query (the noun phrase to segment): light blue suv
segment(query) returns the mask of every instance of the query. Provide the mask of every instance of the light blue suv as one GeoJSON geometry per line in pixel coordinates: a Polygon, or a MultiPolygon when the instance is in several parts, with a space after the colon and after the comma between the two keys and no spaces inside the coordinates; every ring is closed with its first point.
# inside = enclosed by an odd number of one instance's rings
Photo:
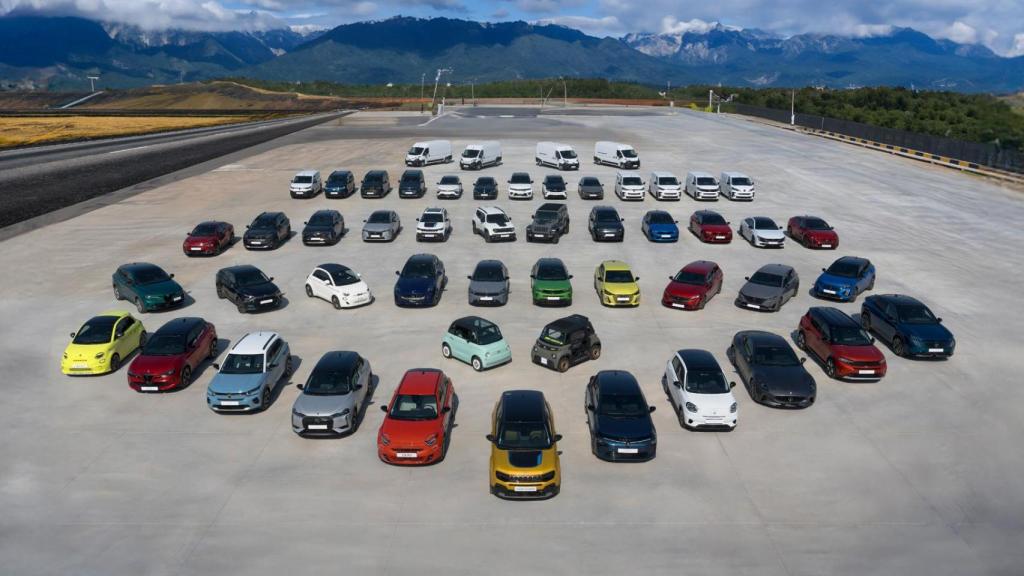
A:
{"type": "Polygon", "coordinates": [[[455,320],[450,326],[443,339],[442,346],[442,355],[446,358],[455,358],[470,364],[475,370],[479,371],[506,363],[511,361],[511,351],[497,326],[491,322],[482,318],[474,316],[469,316],[455,320]]]}
{"type": "Polygon", "coordinates": [[[216,412],[253,412],[267,409],[272,399],[274,389],[281,378],[291,375],[293,366],[289,346],[276,332],[260,332],[248,333],[232,347],[221,364],[213,364],[218,371],[208,386],[207,393],[208,406],[216,412]]]}

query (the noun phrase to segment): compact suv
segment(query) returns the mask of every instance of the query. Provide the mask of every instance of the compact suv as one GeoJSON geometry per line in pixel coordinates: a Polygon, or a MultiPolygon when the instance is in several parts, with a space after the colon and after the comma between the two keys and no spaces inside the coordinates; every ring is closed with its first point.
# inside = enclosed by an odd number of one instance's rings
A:
{"type": "Polygon", "coordinates": [[[140,313],[177,307],[185,304],[185,293],[182,287],[173,279],[175,275],[166,273],[161,267],[148,263],[131,263],[119,266],[112,276],[112,286],[114,298],[118,300],[127,300],[133,303],[140,313]]]}
{"type": "Polygon", "coordinates": [[[218,221],[203,221],[189,232],[183,243],[182,250],[186,256],[209,255],[217,255],[232,245],[235,240],[234,228],[230,223],[218,221]]]}
{"type": "Polygon", "coordinates": [[[822,268],[822,272],[815,281],[811,291],[814,296],[823,299],[835,300],[843,302],[854,302],[861,293],[874,288],[876,273],[874,265],[868,259],[850,256],[845,256],[836,260],[827,268],[822,268]]]}
{"type": "Polygon", "coordinates": [[[394,272],[398,277],[394,289],[394,298],[396,306],[405,307],[429,307],[438,304],[447,285],[448,280],[443,262],[436,256],[431,254],[417,254],[410,257],[401,271],[394,272]]]}
{"type": "Polygon", "coordinates": [[[520,199],[531,200],[533,197],[533,179],[527,172],[514,172],[511,176],[507,183],[508,187],[508,195],[509,199],[520,199]]]}
{"type": "Polygon", "coordinates": [[[452,230],[452,225],[446,208],[436,208],[427,207],[422,213],[420,217],[416,219],[417,224],[416,229],[416,237],[417,241],[425,241],[429,240],[444,241],[450,237],[452,230]]]}
{"type": "Polygon", "coordinates": [[[704,243],[717,244],[727,244],[731,242],[733,234],[728,221],[720,214],[714,211],[708,210],[700,210],[694,212],[690,218],[688,227],[692,234],[704,243]]]}
{"type": "Polygon", "coordinates": [[[556,203],[545,203],[540,206],[532,216],[532,222],[526,227],[526,241],[540,241],[545,240],[557,244],[562,236],[569,233],[570,223],[568,210],[566,204],[556,203]]]}
{"type": "Polygon", "coordinates": [[[375,210],[364,222],[362,233],[362,238],[364,242],[389,242],[394,240],[402,230],[401,220],[397,212],[390,210],[375,210]]]}
{"type": "Polygon", "coordinates": [[[185,317],[171,320],[166,323],[147,339],[140,352],[129,366],[127,375],[129,386],[134,390],[140,392],[156,392],[188,387],[194,375],[205,360],[215,360],[218,352],[218,339],[215,326],[201,318],[185,317]]]}
{"type": "Polygon", "coordinates": [[[785,338],[772,333],[760,331],[742,331],[735,334],[726,354],[740,376],[751,398],[759,404],[775,407],[790,408],[805,408],[812,405],[816,398],[816,382],[803,366],[805,358],[798,358],[785,338]]]}
{"type": "Polygon", "coordinates": [[[502,306],[507,304],[510,290],[510,279],[508,271],[504,264],[498,260],[481,260],[476,266],[472,275],[467,277],[470,281],[468,289],[468,304],[476,306],[491,305],[502,306]]]}
{"type": "Polygon", "coordinates": [[[581,199],[589,199],[602,200],[604,196],[604,192],[603,185],[598,177],[591,176],[584,176],[578,180],[578,194],[581,199]]]}
{"type": "Polygon", "coordinates": [[[662,299],[662,306],[690,310],[699,310],[704,308],[711,298],[721,292],[724,274],[716,262],[701,260],[692,262],[683,267],[675,276],[669,277],[670,282],[665,288],[662,299]]]}
{"type": "Polygon", "coordinates": [[[567,306],[572,304],[572,289],[571,280],[573,276],[569,273],[563,262],[557,258],[541,258],[535,264],[530,273],[532,298],[534,305],[554,305],[567,306]]]}
{"type": "Polygon", "coordinates": [[[437,182],[437,199],[456,199],[461,198],[463,191],[463,187],[460,179],[458,175],[445,175],[437,182]]]}
{"type": "Polygon", "coordinates": [[[216,412],[252,412],[269,409],[278,382],[292,374],[293,364],[288,343],[275,332],[258,331],[246,334],[232,346],[221,363],[212,365],[219,371],[208,384],[207,395],[208,408],[216,412]]]}
{"type": "Polygon", "coordinates": [[[738,307],[761,311],[780,311],[783,305],[798,294],[799,288],[799,276],[793,267],[781,264],[769,264],[763,266],[756,271],[754,275],[745,278],[746,282],[740,289],[735,302],[738,307]]]}
{"type": "Polygon", "coordinates": [[[304,245],[332,245],[337,243],[346,232],[345,220],[341,213],[336,210],[324,209],[316,211],[304,225],[302,233],[302,240],[304,245]]]}
{"type": "Polygon", "coordinates": [[[561,175],[554,174],[545,176],[542,185],[542,194],[545,199],[567,199],[567,186],[564,179],[561,175]]]}
{"type": "Polygon", "coordinates": [[[477,372],[510,362],[512,358],[510,349],[498,327],[494,323],[476,316],[468,316],[454,320],[443,337],[441,348],[442,356],[447,359],[454,358],[470,364],[477,372]]]}
{"type": "Polygon", "coordinates": [[[561,484],[558,443],[562,438],[555,430],[553,414],[542,392],[531,390],[515,390],[503,392],[492,413],[491,433],[486,436],[491,445],[489,480],[490,490],[493,495],[507,499],[544,499],[553,497],[559,493],[561,484]]]}
{"type": "Polygon", "coordinates": [[[746,239],[752,246],[762,248],[784,248],[785,235],[781,227],[776,224],[771,218],[758,216],[754,217],[745,218],[741,223],[739,231],[740,236],[746,239]]]}
{"type": "Polygon", "coordinates": [[[671,172],[664,172],[656,171],[651,173],[649,181],[649,192],[651,196],[660,201],[671,200],[680,200],[682,195],[682,184],[678,178],[671,172]]]}
{"type": "Polygon", "coordinates": [[[795,216],[789,219],[787,226],[787,234],[794,240],[807,248],[818,249],[836,249],[839,244],[839,238],[833,227],[828,224],[824,219],[814,216],[795,216]]]}
{"type": "Polygon", "coordinates": [[[604,370],[591,377],[586,388],[584,406],[590,433],[592,453],[599,459],[609,461],[648,461],[656,457],[657,435],[651,416],[656,407],[649,406],[635,377],[627,371],[615,370],[604,370]]]}
{"type": "Polygon", "coordinates": [[[291,237],[290,219],[282,212],[263,212],[257,216],[247,228],[243,236],[243,246],[249,250],[274,250],[291,237]]]}
{"type": "Polygon", "coordinates": [[[678,221],[674,220],[669,212],[662,210],[652,210],[645,213],[641,224],[642,232],[647,239],[652,242],[677,242],[679,237],[678,221]]]}
{"type": "Polygon", "coordinates": [[[742,173],[736,172],[723,172],[720,178],[721,194],[733,201],[753,201],[755,196],[755,185],[752,179],[748,176],[742,173]]]}
{"type": "Polygon", "coordinates": [[[881,340],[888,343],[896,355],[906,357],[948,358],[954,354],[956,342],[952,334],[925,304],[910,296],[892,294],[868,296],[863,302],[860,317],[862,325],[866,331],[876,334],[881,340]]]}
{"type": "Polygon", "coordinates": [[[624,227],[622,223],[624,221],[619,215],[615,208],[604,205],[600,205],[592,208],[588,220],[588,227],[592,238],[595,242],[606,241],[622,242],[624,239],[624,227]]]}
{"type": "Polygon", "coordinates": [[[695,200],[706,200],[717,201],[719,197],[720,187],[718,180],[709,173],[701,172],[690,172],[687,176],[685,184],[685,192],[695,200]]]}
{"type": "Polygon", "coordinates": [[[727,381],[723,372],[715,358],[708,351],[695,349],[684,349],[677,352],[667,363],[662,379],[662,386],[676,414],[681,426],[687,429],[719,429],[732,430],[738,424],[738,406],[732,390],[736,383],[727,381]]]}
{"type": "Polygon", "coordinates": [[[482,176],[477,178],[473,185],[473,200],[496,200],[498,196],[498,186],[497,182],[493,177],[487,176],[482,176]]]}
{"type": "Polygon", "coordinates": [[[377,436],[378,456],[383,462],[398,465],[420,465],[436,463],[444,459],[448,449],[454,420],[455,395],[452,381],[442,371],[435,369],[414,369],[406,372],[398,386],[389,404],[380,406],[385,415],[377,436]]]}
{"type": "Polygon", "coordinates": [[[884,377],[887,367],[884,356],[873,343],[874,341],[855,320],[837,308],[823,307],[811,307],[799,322],[796,338],[797,346],[802,349],[823,364],[827,375],[832,379],[845,380],[865,380],[876,381],[884,377]]]}
{"type": "Polygon", "coordinates": [[[545,326],[532,349],[531,356],[534,363],[565,373],[572,366],[587,360],[596,360],[601,355],[601,342],[588,318],[582,315],[575,314],[554,321],[545,326]]]}
{"type": "Polygon", "coordinates": [[[253,312],[278,308],[282,304],[283,294],[273,282],[273,278],[268,278],[261,270],[251,265],[240,265],[221,269],[217,272],[215,280],[216,295],[221,299],[226,299],[235,304],[240,313],[253,312]]]}
{"type": "Polygon", "coordinates": [[[365,174],[360,186],[360,193],[363,198],[382,198],[391,192],[392,188],[390,183],[389,174],[383,170],[372,170],[365,174]]]}
{"type": "Polygon", "coordinates": [[[124,359],[146,344],[146,332],[141,322],[125,311],[107,311],[90,319],[75,332],[71,333],[72,340],[65,349],[61,361],[61,372],[66,375],[92,375],[116,372],[124,359]]]}
{"type": "Polygon", "coordinates": [[[310,273],[305,282],[305,292],[308,297],[312,298],[316,297],[332,303],[335,309],[352,308],[369,304],[373,301],[373,297],[366,283],[361,279],[360,275],[347,267],[336,263],[326,263],[318,266],[310,273]]]}
{"type": "Polygon", "coordinates": [[[289,191],[292,198],[312,198],[323,191],[323,186],[320,173],[314,170],[308,170],[306,171],[301,171],[294,176],[289,185],[289,191]]]}
{"type": "Polygon", "coordinates": [[[347,198],[353,195],[356,190],[356,184],[354,174],[348,170],[336,170],[329,175],[324,187],[324,195],[328,198],[347,198]]]}
{"type": "Polygon", "coordinates": [[[497,240],[516,241],[516,232],[514,224],[508,214],[498,207],[489,206],[487,207],[480,207],[475,210],[472,222],[473,233],[481,235],[487,243],[497,240]]]}
{"type": "Polygon", "coordinates": [[[628,172],[620,171],[616,173],[616,179],[614,189],[616,196],[621,200],[636,200],[641,201],[645,198],[646,190],[645,185],[641,176],[635,172],[628,172]]]}
{"type": "Polygon", "coordinates": [[[398,193],[400,198],[421,198],[426,194],[427,188],[423,171],[419,169],[406,169],[403,173],[400,179],[398,187],[398,193]]]}
{"type": "Polygon", "coordinates": [[[353,432],[361,421],[361,414],[373,385],[373,375],[370,363],[356,352],[348,351],[332,351],[324,354],[317,363],[304,384],[298,384],[297,388],[301,391],[293,403],[291,415],[292,431],[300,435],[340,435],[353,432]]]}
{"type": "Polygon", "coordinates": [[[640,305],[640,288],[638,284],[639,277],[634,276],[629,266],[622,261],[608,260],[601,263],[595,270],[594,287],[601,303],[606,306],[613,307],[635,307],[640,305]]]}

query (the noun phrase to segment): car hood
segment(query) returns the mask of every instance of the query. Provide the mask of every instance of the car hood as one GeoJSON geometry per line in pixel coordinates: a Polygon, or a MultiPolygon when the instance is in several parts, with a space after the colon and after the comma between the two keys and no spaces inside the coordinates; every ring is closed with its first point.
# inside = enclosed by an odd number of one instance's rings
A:
{"type": "Polygon", "coordinates": [[[613,294],[620,295],[631,295],[636,293],[640,290],[638,284],[634,282],[624,283],[603,283],[603,289],[613,294]]]}
{"type": "Polygon", "coordinates": [[[495,468],[508,470],[513,469],[526,470],[539,468],[543,470],[554,468],[557,461],[557,455],[553,448],[542,450],[505,450],[494,447],[492,451],[492,460],[495,468]]]}
{"type": "Polygon", "coordinates": [[[708,291],[706,286],[689,284],[673,281],[672,280],[666,288],[666,292],[670,295],[680,297],[691,297],[705,294],[708,291]]]}
{"type": "Polygon", "coordinates": [[[758,298],[767,298],[779,296],[783,293],[783,288],[779,287],[765,286],[767,285],[753,283],[748,281],[743,286],[740,291],[740,294],[747,296],[758,298]]]}
{"type": "Polygon", "coordinates": [[[884,356],[876,346],[872,345],[865,346],[861,345],[853,346],[835,344],[831,346],[831,350],[834,356],[844,357],[855,361],[876,362],[880,362],[884,361],[884,356]]]}
{"type": "Polygon", "coordinates": [[[438,184],[438,189],[443,190],[457,190],[462,188],[461,184],[440,184],[439,186],[438,184]]]}
{"type": "Polygon", "coordinates": [[[263,283],[245,286],[238,289],[238,293],[247,296],[253,296],[255,297],[276,295],[279,291],[278,287],[272,282],[263,283]]]}
{"type": "Polygon", "coordinates": [[[767,239],[783,239],[785,236],[783,230],[771,229],[756,229],[752,231],[756,236],[767,239]]]}
{"type": "Polygon", "coordinates": [[[112,342],[97,344],[79,344],[71,343],[65,348],[65,353],[69,359],[77,360],[81,360],[85,359],[92,360],[97,353],[102,352],[107,352],[114,346],[112,342]]]}
{"type": "Polygon", "coordinates": [[[858,279],[849,277],[835,275],[824,272],[819,275],[815,283],[824,283],[835,286],[851,286],[856,284],[857,280],[858,279]]]}
{"type": "Polygon", "coordinates": [[[656,234],[678,234],[678,229],[677,225],[673,224],[650,224],[649,227],[650,232],[656,234]]]}
{"type": "Polygon", "coordinates": [[[183,291],[181,286],[172,279],[149,284],[134,286],[135,291],[142,296],[161,296],[171,294],[177,294],[183,291]]]}
{"type": "Polygon", "coordinates": [[[503,281],[483,281],[471,280],[469,287],[470,292],[477,292],[488,293],[490,294],[504,292],[506,288],[506,283],[503,281]]]}
{"type": "Polygon", "coordinates": [[[208,391],[221,394],[237,394],[247,392],[261,385],[265,376],[265,373],[249,374],[227,374],[218,372],[211,381],[208,387],[208,391]]]}
{"type": "Polygon", "coordinates": [[[390,231],[392,227],[390,223],[365,223],[362,231],[369,232],[385,232],[390,231]]]}
{"type": "Polygon", "coordinates": [[[838,235],[835,231],[825,230],[809,230],[804,233],[806,237],[821,241],[834,240],[838,239],[838,235]]]}
{"type": "Polygon", "coordinates": [[[331,288],[341,294],[358,294],[370,291],[369,290],[368,286],[364,281],[360,281],[355,283],[341,286],[335,286],[331,288]]]}
{"type": "Polygon", "coordinates": [[[325,224],[326,225],[314,224],[310,224],[304,226],[303,233],[320,232],[328,232],[333,231],[334,227],[333,225],[325,224]]]}
{"type": "Polygon", "coordinates": [[[621,222],[596,222],[594,227],[598,230],[611,231],[619,231],[624,229],[624,228],[621,222]]]}
{"type": "Polygon", "coordinates": [[[564,184],[550,185],[544,185],[548,191],[555,192],[563,192],[566,190],[566,186],[564,184]]]}
{"type": "Polygon", "coordinates": [[[578,189],[584,192],[603,192],[603,186],[593,185],[581,185],[578,189]]]}
{"type": "Polygon", "coordinates": [[[731,392],[721,394],[707,394],[685,393],[685,400],[691,402],[696,405],[698,409],[698,413],[705,415],[729,415],[731,407],[737,401],[731,392]]]}
{"type": "Polygon", "coordinates": [[[569,280],[534,280],[534,288],[540,290],[567,290],[571,288],[571,284],[569,280]]]}
{"type": "Polygon", "coordinates": [[[258,237],[271,237],[277,234],[276,229],[272,228],[250,228],[245,232],[244,236],[249,238],[258,237]]]}
{"type": "Polygon", "coordinates": [[[755,366],[752,375],[758,385],[767,384],[767,389],[774,395],[810,396],[814,393],[815,387],[814,380],[801,365],[797,366],[755,366]]]}
{"type": "Polygon", "coordinates": [[[314,186],[313,185],[312,183],[291,183],[290,186],[291,189],[310,189],[314,186]]]}
{"type": "Polygon", "coordinates": [[[602,415],[598,415],[596,423],[598,434],[612,439],[629,440],[647,439],[654,435],[653,424],[649,415],[643,415],[639,417],[620,418],[602,415]]]}
{"type": "Polygon", "coordinates": [[[509,189],[516,190],[528,190],[532,189],[532,184],[520,183],[509,183],[509,189]]]}
{"type": "Polygon", "coordinates": [[[534,230],[549,230],[555,227],[557,220],[547,220],[542,222],[534,221],[530,223],[530,228],[534,230]]]}
{"type": "Polygon", "coordinates": [[[441,229],[445,227],[444,222],[417,222],[417,228],[422,229],[426,229],[430,230],[435,229],[441,229]]]}
{"type": "Polygon", "coordinates": [[[431,420],[396,420],[386,416],[379,431],[389,437],[391,446],[402,447],[406,446],[413,447],[423,446],[425,439],[432,435],[441,433],[443,420],[439,418],[431,420]]]}
{"type": "Polygon", "coordinates": [[[927,340],[939,340],[941,341],[954,339],[952,333],[941,324],[912,324],[902,323],[900,326],[909,334],[927,340]]]}
{"type": "Polygon", "coordinates": [[[732,232],[728,225],[718,224],[705,224],[701,226],[701,230],[705,232],[716,234],[721,234],[728,235],[732,232]]]}
{"type": "Polygon", "coordinates": [[[176,370],[181,364],[183,359],[183,355],[165,356],[154,356],[138,355],[132,362],[129,368],[130,372],[142,375],[156,375],[161,374],[170,370],[176,370]]]}
{"type": "Polygon", "coordinates": [[[346,409],[353,409],[355,402],[355,394],[351,393],[340,395],[314,395],[303,393],[298,396],[293,405],[293,410],[305,416],[327,416],[341,412],[346,409]]]}
{"type": "Polygon", "coordinates": [[[482,193],[489,193],[497,191],[497,187],[492,185],[482,185],[480,186],[474,186],[474,191],[482,193]]]}
{"type": "Polygon", "coordinates": [[[434,281],[432,278],[412,277],[399,277],[395,286],[395,290],[402,293],[425,293],[434,286],[434,281]]]}

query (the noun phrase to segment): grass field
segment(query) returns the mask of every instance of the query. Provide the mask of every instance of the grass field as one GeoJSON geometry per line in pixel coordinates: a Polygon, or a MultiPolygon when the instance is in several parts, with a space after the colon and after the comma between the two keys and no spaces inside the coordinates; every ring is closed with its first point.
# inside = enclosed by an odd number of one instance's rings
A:
{"type": "Polygon", "coordinates": [[[49,117],[21,116],[19,117],[0,117],[0,148],[119,136],[134,135],[180,129],[203,127],[240,122],[250,120],[249,116],[172,117],[150,116],[99,116],[57,116],[49,117]]]}

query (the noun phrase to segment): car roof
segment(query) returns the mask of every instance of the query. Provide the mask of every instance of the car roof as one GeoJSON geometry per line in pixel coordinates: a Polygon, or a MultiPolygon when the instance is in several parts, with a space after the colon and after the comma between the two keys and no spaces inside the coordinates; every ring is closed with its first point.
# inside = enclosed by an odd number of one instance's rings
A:
{"type": "Polygon", "coordinates": [[[494,206],[483,206],[478,208],[482,210],[487,214],[499,214],[499,213],[508,215],[500,207],[494,206]]]}
{"type": "Polygon", "coordinates": [[[832,263],[833,265],[841,262],[846,263],[851,263],[859,265],[870,262],[865,258],[854,256],[842,256],[832,263]]]}
{"type": "Polygon", "coordinates": [[[479,261],[476,266],[476,270],[482,267],[503,267],[503,263],[499,260],[495,259],[485,259],[479,261]]]}
{"type": "Polygon", "coordinates": [[[506,422],[543,422],[546,418],[546,409],[544,396],[541,391],[531,390],[510,390],[502,393],[501,400],[503,406],[501,419],[506,422]]]}
{"type": "Polygon", "coordinates": [[[684,364],[688,370],[697,369],[720,369],[718,362],[710,352],[702,349],[682,349],[677,351],[677,355],[684,364]]]}
{"type": "Polygon", "coordinates": [[[794,269],[788,265],[780,264],[765,264],[758,269],[757,272],[761,272],[779,275],[784,275],[788,273],[794,269]]]}
{"type": "Polygon", "coordinates": [[[235,273],[247,271],[260,271],[256,266],[249,264],[241,264],[223,268],[219,271],[226,272],[235,273]]]}
{"type": "Polygon", "coordinates": [[[629,176],[641,177],[642,178],[641,174],[637,171],[627,171],[619,170],[618,172],[617,170],[617,175],[624,177],[629,176]]]}
{"type": "Polygon", "coordinates": [[[476,180],[477,183],[485,182],[487,183],[496,182],[495,178],[491,176],[479,176],[476,180]]]}
{"type": "Polygon", "coordinates": [[[403,178],[406,176],[421,176],[423,175],[423,171],[419,169],[406,169],[403,173],[403,178]]]}
{"type": "Polygon", "coordinates": [[[341,169],[333,171],[330,175],[331,176],[336,176],[334,175],[343,176],[353,173],[350,170],[346,169],[341,169]]]}
{"type": "Polygon", "coordinates": [[[671,215],[667,210],[657,209],[653,209],[646,212],[645,216],[651,216],[657,214],[662,214],[667,215],[671,217],[671,215]]]}
{"type": "Polygon", "coordinates": [[[695,177],[709,177],[713,178],[715,177],[711,174],[707,172],[699,171],[692,171],[687,174],[694,176],[695,177]]]}
{"type": "Polygon", "coordinates": [[[518,172],[514,172],[512,173],[512,177],[519,176],[528,176],[529,178],[529,173],[524,171],[520,171],[518,172]]]}
{"type": "Polygon", "coordinates": [[[198,317],[183,317],[170,320],[161,326],[153,335],[185,335],[200,324],[205,324],[205,320],[198,317]]]}
{"type": "Polygon", "coordinates": [[[574,314],[561,318],[557,319],[547,324],[544,328],[552,328],[564,331],[568,331],[579,328],[586,327],[589,323],[589,319],[585,316],[578,314],[574,314]]]}
{"type": "Polygon", "coordinates": [[[808,311],[822,320],[831,326],[840,326],[855,327],[859,328],[860,324],[840,309],[832,307],[811,307],[808,311]]]}
{"type": "Polygon", "coordinates": [[[382,209],[377,209],[379,210],[375,210],[371,213],[371,217],[376,214],[387,214],[389,216],[395,212],[392,210],[382,209]]]}
{"type": "Polygon", "coordinates": [[[407,259],[407,263],[422,261],[428,261],[432,263],[438,258],[435,255],[426,253],[419,253],[411,256],[407,259]]]}
{"type": "Polygon", "coordinates": [[[443,176],[442,174],[442,179],[447,178],[453,178],[457,180],[461,180],[460,179],[459,175],[455,174],[444,174],[443,176]]]}
{"type": "Polygon", "coordinates": [[[367,176],[378,176],[387,175],[387,171],[385,170],[370,170],[364,175],[367,176]]]}
{"type": "Polygon", "coordinates": [[[683,270],[691,272],[700,272],[707,273],[717,266],[716,262],[704,260],[699,260],[691,262],[683,267],[683,270]]]}
{"type": "Polygon", "coordinates": [[[886,302],[890,302],[897,305],[918,305],[925,306],[920,300],[910,296],[899,294],[880,294],[878,295],[874,295],[868,298],[879,300],[886,302]]]}
{"type": "Polygon", "coordinates": [[[351,351],[329,351],[322,356],[313,369],[313,373],[319,370],[328,370],[342,372],[349,372],[353,371],[359,358],[359,354],[351,351]]]}
{"type": "Polygon", "coordinates": [[[731,178],[736,177],[744,177],[748,178],[750,177],[746,174],[741,172],[731,172],[727,171],[721,173],[726,176],[731,178]]]}
{"type": "Polygon", "coordinates": [[[642,393],[636,379],[630,372],[622,370],[605,370],[598,372],[595,376],[596,382],[600,392],[604,394],[611,394],[642,393]]]}
{"type": "Polygon", "coordinates": [[[612,206],[608,205],[597,205],[592,208],[592,212],[611,212],[617,214],[617,210],[612,206]]]}
{"type": "Polygon", "coordinates": [[[161,269],[160,267],[154,264],[146,262],[132,262],[120,266],[119,269],[130,272],[134,272],[146,270],[157,269],[161,269]]]}
{"type": "Polygon", "coordinates": [[[434,395],[441,381],[443,374],[441,370],[429,368],[419,368],[406,371],[394,394],[423,395],[434,395]]]}
{"type": "Polygon", "coordinates": [[[542,257],[537,260],[536,265],[557,265],[565,267],[564,262],[560,258],[554,257],[542,257]]]}
{"type": "Polygon", "coordinates": [[[698,210],[693,213],[696,215],[702,216],[713,215],[717,215],[721,216],[721,214],[715,210],[705,209],[701,209],[703,210],[698,210]]]}
{"type": "Polygon", "coordinates": [[[298,172],[297,171],[296,176],[313,176],[319,173],[315,170],[302,170],[298,172]]]}
{"type": "Polygon", "coordinates": [[[675,174],[671,172],[665,171],[654,171],[650,174],[655,177],[659,178],[664,177],[675,177],[675,174]]]}
{"type": "Polygon", "coordinates": [[[255,219],[259,219],[264,216],[269,217],[276,217],[280,215],[284,215],[283,212],[277,211],[265,211],[257,215],[255,219]]]}
{"type": "Polygon", "coordinates": [[[341,273],[352,270],[346,266],[340,264],[334,263],[324,263],[316,267],[332,274],[341,273]]]}
{"type": "Polygon", "coordinates": [[[544,203],[538,207],[537,211],[557,211],[567,205],[563,203],[544,203]]]}
{"type": "Polygon", "coordinates": [[[222,225],[227,224],[227,223],[223,221],[213,220],[205,220],[200,222],[195,226],[210,225],[222,225]]]}
{"type": "Polygon", "coordinates": [[[115,310],[107,310],[100,313],[93,317],[93,318],[109,316],[110,317],[123,318],[131,315],[130,312],[122,310],[115,310]]]}
{"type": "Polygon", "coordinates": [[[331,209],[321,209],[314,212],[313,216],[326,214],[330,215],[337,214],[341,215],[340,214],[337,210],[331,209]]]}
{"type": "Polygon", "coordinates": [[[622,261],[616,260],[607,260],[602,262],[602,264],[606,270],[624,270],[629,271],[630,269],[629,265],[622,261]]]}
{"type": "Polygon", "coordinates": [[[432,213],[445,213],[446,209],[445,208],[437,207],[428,207],[423,210],[423,214],[432,213]]]}
{"type": "Polygon", "coordinates": [[[263,354],[272,342],[279,337],[277,333],[268,331],[258,331],[246,334],[234,344],[229,353],[232,354],[263,354]]]}
{"type": "Polygon", "coordinates": [[[548,174],[545,176],[545,180],[564,180],[564,178],[559,174],[548,174]]]}
{"type": "Polygon", "coordinates": [[[787,341],[781,336],[770,332],[755,330],[741,331],[738,335],[743,335],[756,345],[775,345],[788,346],[787,341]]]}
{"type": "Polygon", "coordinates": [[[457,319],[451,324],[469,329],[474,329],[478,327],[485,327],[490,325],[494,325],[494,323],[479,316],[467,316],[457,319]]]}

